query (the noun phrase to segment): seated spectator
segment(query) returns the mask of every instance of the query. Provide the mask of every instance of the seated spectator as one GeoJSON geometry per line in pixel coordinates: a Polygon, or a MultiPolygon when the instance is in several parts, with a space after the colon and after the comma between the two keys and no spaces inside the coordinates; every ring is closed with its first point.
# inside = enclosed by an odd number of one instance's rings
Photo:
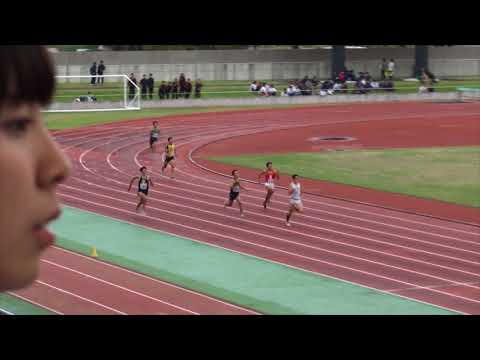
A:
{"type": "Polygon", "coordinates": [[[338,79],[340,83],[344,83],[346,80],[346,76],[344,71],[341,71],[338,76],[338,79]]]}
{"type": "Polygon", "coordinates": [[[268,85],[265,83],[263,83],[263,84],[259,91],[259,95],[262,96],[269,96],[268,89],[268,85]]]}
{"type": "Polygon", "coordinates": [[[342,83],[339,79],[339,81],[335,82],[332,89],[333,91],[333,93],[340,92],[342,89],[342,83]]]}
{"type": "Polygon", "coordinates": [[[276,96],[277,94],[277,90],[274,86],[273,84],[270,84],[267,90],[268,92],[268,96],[276,96]]]}
{"type": "Polygon", "coordinates": [[[287,95],[290,96],[295,96],[296,94],[296,92],[293,85],[289,85],[286,91],[287,91],[287,95]]]}
{"type": "Polygon", "coordinates": [[[285,97],[285,96],[289,96],[287,90],[287,88],[283,88],[285,89],[282,91],[280,96],[285,97]]]}
{"type": "Polygon", "coordinates": [[[394,87],[394,82],[392,80],[386,79],[386,80],[381,82],[380,84],[380,88],[381,88],[388,92],[393,92],[395,90],[394,87]]]}
{"type": "Polygon", "coordinates": [[[352,70],[346,70],[346,77],[345,75],[346,81],[356,81],[357,79],[355,75],[353,68],[352,70]]]}
{"type": "Polygon", "coordinates": [[[255,92],[259,91],[259,88],[257,86],[257,82],[254,80],[250,85],[250,90],[251,92],[255,92]]]}

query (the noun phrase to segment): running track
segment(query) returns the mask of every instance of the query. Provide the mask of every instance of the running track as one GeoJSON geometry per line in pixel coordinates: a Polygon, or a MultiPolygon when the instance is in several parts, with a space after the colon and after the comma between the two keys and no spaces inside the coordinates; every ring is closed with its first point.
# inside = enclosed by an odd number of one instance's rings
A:
{"type": "MultiPolygon", "coordinates": [[[[479,227],[312,195],[304,195],[305,215],[294,216],[292,229],[284,227],[284,215],[287,201],[286,190],[279,189],[274,195],[271,208],[265,212],[261,204],[264,197],[262,185],[246,184],[251,191],[242,193],[246,217],[238,218],[238,208],[224,210],[223,203],[230,181],[196,166],[189,159],[190,151],[201,145],[231,136],[318,124],[323,121],[344,123],[352,120],[338,107],[324,107],[306,110],[255,111],[239,113],[204,114],[160,119],[163,139],[174,135],[178,152],[176,180],[159,176],[161,154],[149,152],[147,135],[151,125],[151,119],[56,132],[55,137],[72,160],[75,170],[67,183],[59,187],[59,196],[65,204],[234,251],[358,284],[385,292],[435,305],[466,314],[480,314],[480,231],[479,227]],[[151,190],[147,216],[135,215],[136,194],[125,192],[131,176],[136,175],[140,164],[150,166],[156,186],[151,190]]],[[[154,313],[170,314],[217,313],[250,313],[254,312],[86,257],[53,247],[43,259],[41,276],[34,287],[14,294],[59,313],[98,313],[121,314],[154,313]]],[[[439,109],[406,107],[405,111],[392,114],[376,106],[362,118],[371,121],[398,121],[406,117],[430,116],[439,109]]],[[[453,116],[459,113],[455,110],[442,112],[439,116],[453,116]]],[[[471,111],[464,116],[480,116],[480,111],[471,111]]]]}

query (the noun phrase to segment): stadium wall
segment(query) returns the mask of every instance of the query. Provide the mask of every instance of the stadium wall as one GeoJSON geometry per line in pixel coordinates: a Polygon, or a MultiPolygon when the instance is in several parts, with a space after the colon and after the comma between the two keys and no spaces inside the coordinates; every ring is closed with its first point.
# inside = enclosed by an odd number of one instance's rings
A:
{"type": "MultiPolygon", "coordinates": [[[[111,51],[91,52],[64,52],[52,54],[56,63],[58,75],[89,75],[89,69],[93,61],[104,60],[107,67],[107,74],[128,74],[133,72],[138,79],[144,74],[152,73],[157,81],[165,80],[170,81],[183,72],[187,78],[207,80],[251,80],[255,79],[274,80],[300,78],[306,75],[315,76],[321,79],[329,78],[331,69],[330,50],[324,49],[293,49],[291,50],[196,50],[174,51],[135,51],[115,52],[111,51]]],[[[480,77],[480,46],[453,46],[451,47],[430,47],[430,55],[429,67],[434,74],[441,78],[480,77]]],[[[366,71],[378,78],[381,58],[395,58],[397,65],[396,76],[400,78],[410,77],[414,64],[414,48],[372,48],[368,49],[347,49],[347,67],[358,71],[366,71]]]]}

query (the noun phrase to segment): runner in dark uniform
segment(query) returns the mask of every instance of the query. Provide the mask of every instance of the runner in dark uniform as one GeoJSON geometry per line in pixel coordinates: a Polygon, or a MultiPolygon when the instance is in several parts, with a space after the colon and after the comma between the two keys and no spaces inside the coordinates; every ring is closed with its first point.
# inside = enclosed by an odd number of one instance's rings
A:
{"type": "Polygon", "coordinates": [[[151,179],[147,176],[146,172],[147,168],[144,166],[140,167],[141,176],[136,176],[132,178],[129,186],[128,191],[130,191],[133,183],[136,180],[138,180],[138,189],[137,194],[139,198],[139,202],[136,207],[136,211],[145,216],[145,209],[147,202],[147,198],[150,184],[153,188],[154,185],[151,179]],[[143,210],[139,209],[143,206],[143,210]]]}
{"type": "Polygon", "coordinates": [[[240,209],[240,216],[243,217],[243,207],[240,198],[240,189],[242,189],[246,191],[248,191],[248,189],[244,188],[240,183],[239,175],[238,174],[238,170],[233,170],[232,173],[234,181],[231,186],[230,188],[229,199],[224,203],[224,207],[230,207],[232,206],[234,201],[237,201],[238,204],[240,209]]]}
{"type": "Polygon", "coordinates": [[[150,133],[150,139],[149,141],[152,152],[154,152],[154,145],[159,139],[160,131],[159,133],[158,125],[158,121],[153,121],[153,128],[150,133]]]}

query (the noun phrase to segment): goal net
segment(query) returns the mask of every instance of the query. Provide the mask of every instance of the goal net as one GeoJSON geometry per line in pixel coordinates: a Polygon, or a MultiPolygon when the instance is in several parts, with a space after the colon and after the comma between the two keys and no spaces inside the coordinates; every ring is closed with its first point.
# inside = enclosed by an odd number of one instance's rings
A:
{"type": "Polygon", "coordinates": [[[476,102],[480,101],[480,88],[471,88],[459,87],[461,88],[457,88],[458,97],[461,102],[476,102]]]}
{"type": "Polygon", "coordinates": [[[138,86],[130,80],[129,76],[123,75],[83,76],[56,76],[56,90],[50,106],[44,112],[74,112],[97,111],[140,110],[140,90],[138,86]]]}

